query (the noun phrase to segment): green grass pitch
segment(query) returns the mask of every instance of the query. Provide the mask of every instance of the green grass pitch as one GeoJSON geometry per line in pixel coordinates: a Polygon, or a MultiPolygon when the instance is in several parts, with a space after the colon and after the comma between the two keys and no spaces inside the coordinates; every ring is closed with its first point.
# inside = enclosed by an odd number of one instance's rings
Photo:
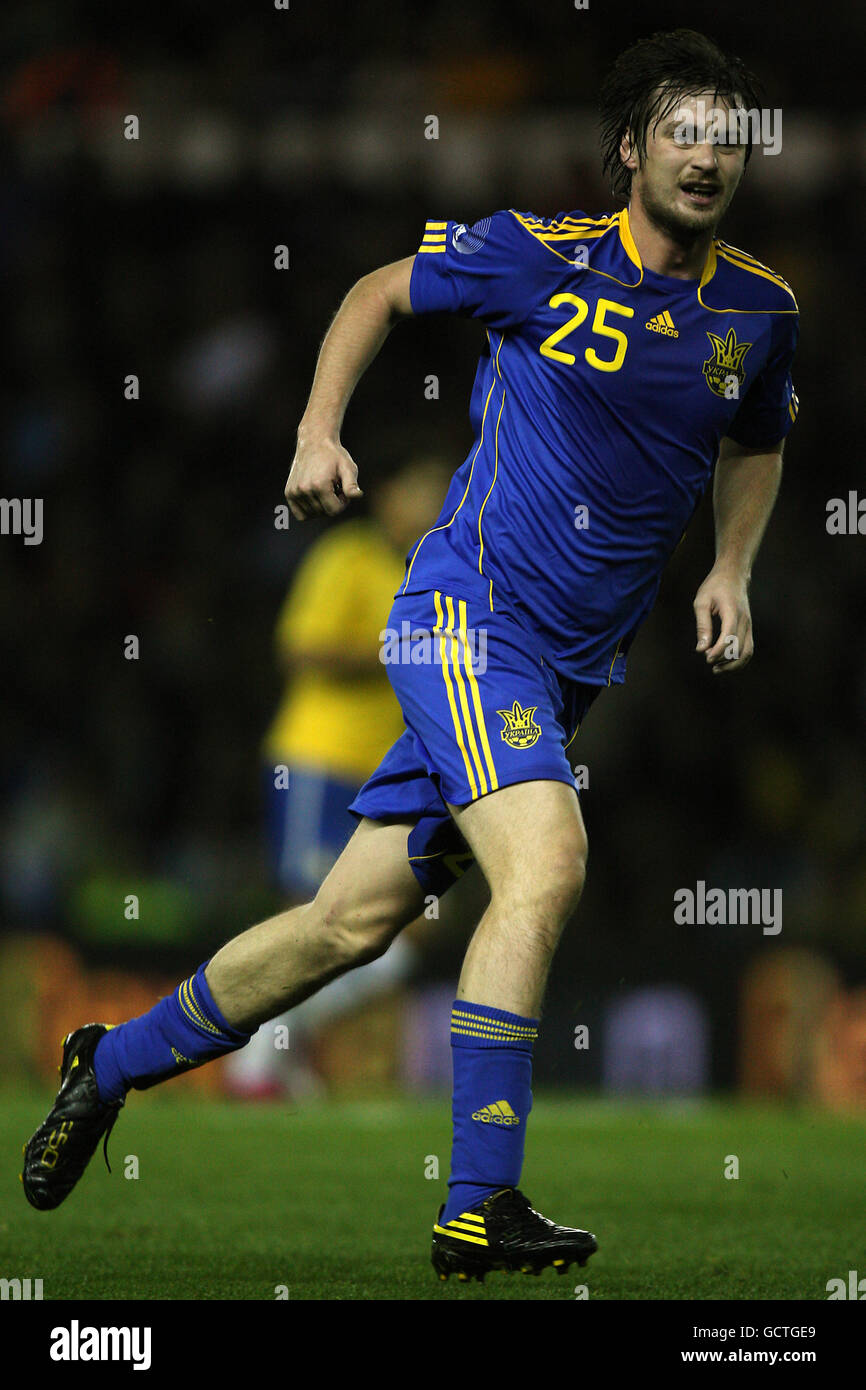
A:
{"type": "Polygon", "coordinates": [[[450,1143],[448,1099],[319,1103],[301,1108],[193,1100],[164,1091],[132,1096],[110,1139],[111,1177],[99,1152],[67,1204],[52,1214],[29,1209],[18,1181],[21,1146],[47,1109],[47,1094],[0,1096],[3,1166],[0,1178],[0,1276],[42,1278],[45,1299],[273,1300],[283,1285],[290,1300],[565,1300],[585,1283],[591,1300],[772,1299],[826,1300],[826,1282],[855,1269],[866,1275],[866,1213],[862,1193],[866,1119],[729,1103],[615,1106],[592,1097],[537,1095],[529,1130],[522,1188],[544,1215],[596,1231],[601,1248],[583,1271],[573,1266],[566,1277],[489,1274],[484,1285],[439,1284],[429,1263],[430,1229],[445,1191],[450,1143]],[[731,1155],[739,1160],[739,1178],[724,1176],[731,1155]],[[438,1159],[440,1180],[430,1180],[431,1158],[438,1159]]]}

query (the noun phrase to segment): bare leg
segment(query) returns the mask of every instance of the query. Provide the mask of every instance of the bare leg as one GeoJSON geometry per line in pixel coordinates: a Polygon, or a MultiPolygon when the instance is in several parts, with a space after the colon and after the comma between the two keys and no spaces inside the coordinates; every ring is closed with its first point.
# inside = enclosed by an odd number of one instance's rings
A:
{"type": "Polygon", "coordinates": [[[406,846],[409,824],[387,825],[364,819],[322,885],[313,902],[285,911],[247,930],[223,946],[207,965],[206,978],[216,1003],[229,1025],[246,1032],[301,1002],[333,978],[382,954],[399,931],[421,913],[425,896],[408,863],[406,846]]]}
{"type": "Polygon", "coordinates": [[[550,965],[565,923],[577,905],[584,883],[587,841],[577,795],[565,782],[537,781],[507,786],[463,808],[449,808],[474,853],[491,889],[491,901],[469,943],[456,997],[526,1017],[539,1016],[550,965]]]}

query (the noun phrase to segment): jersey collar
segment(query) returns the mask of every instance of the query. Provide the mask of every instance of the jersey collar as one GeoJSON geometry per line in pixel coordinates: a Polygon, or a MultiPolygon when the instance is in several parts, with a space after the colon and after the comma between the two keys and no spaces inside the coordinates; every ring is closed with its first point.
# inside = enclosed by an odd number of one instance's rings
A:
{"type": "MultiPolygon", "coordinates": [[[[640,272],[637,284],[642,282],[644,275],[644,268],[631,231],[627,208],[623,208],[618,215],[619,233],[620,244],[628,258],[640,272]]],[[[715,273],[717,262],[715,238],[710,246],[697,289],[697,293],[699,297],[704,287],[712,278],[715,273]]]]}

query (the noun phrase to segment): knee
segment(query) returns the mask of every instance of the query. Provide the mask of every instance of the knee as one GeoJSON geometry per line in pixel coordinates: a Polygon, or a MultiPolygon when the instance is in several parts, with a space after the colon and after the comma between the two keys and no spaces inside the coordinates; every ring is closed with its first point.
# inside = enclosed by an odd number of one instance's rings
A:
{"type": "Polygon", "coordinates": [[[575,845],[570,853],[564,857],[552,875],[558,898],[562,905],[564,916],[567,917],[575,911],[581,899],[586,879],[587,849],[585,837],[581,843],[575,845]]]}
{"type": "Polygon", "coordinates": [[[385,898],[370,900],[361,904],[338,895],[321,901],[317,898],[313,906],[320,918],[323,942],[327,943],[329,954],[342,964],[355,966],[368,963],[384,954],[395,937],[406,923],[398,905],[385,898]]]}
{"type": "Polygon", "coordinates": [[[550,932],[555,941],[562,927],[578,906],[585,885],[587,857],[587,841],[582,829],[576,829],[574,833],[561,835],[555,843],[546,845],[537,855],[515,868],[499,891],[492,887],[493,897],[505,895],[527,924],[541,933],[550,932]]]}

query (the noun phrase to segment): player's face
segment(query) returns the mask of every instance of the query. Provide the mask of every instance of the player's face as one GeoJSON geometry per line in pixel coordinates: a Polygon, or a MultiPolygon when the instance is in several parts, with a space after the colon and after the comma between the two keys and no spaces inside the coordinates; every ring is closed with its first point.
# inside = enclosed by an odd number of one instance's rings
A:
{"type": "Polygon", "coordinates": [[[720,99],[714,102],[713,93],[707,93],[679,100],[647,134],[646,155],[640,168],[634,167],[631,196],[640,200],[647,215],[676,238],[689,238],[714,230],[730,203],[744,172],[746,151],[745,134],[732,109],[720,99]]]}

